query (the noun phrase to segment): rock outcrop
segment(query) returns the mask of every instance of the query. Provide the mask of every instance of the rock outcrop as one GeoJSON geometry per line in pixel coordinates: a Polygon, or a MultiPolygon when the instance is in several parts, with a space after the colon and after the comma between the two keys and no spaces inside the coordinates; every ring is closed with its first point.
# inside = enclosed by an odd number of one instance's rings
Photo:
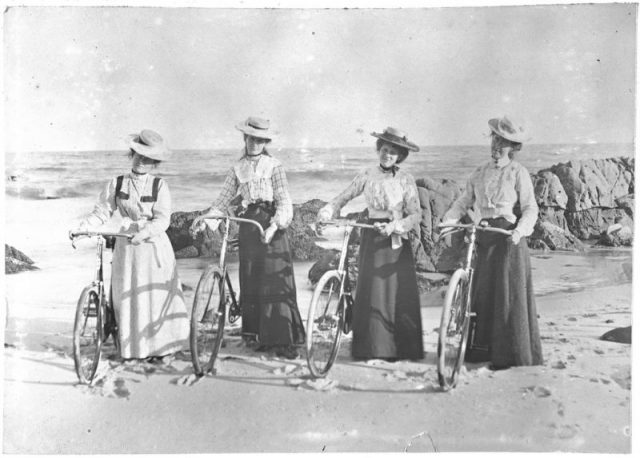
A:
{"type": "Polygon", "coordinates": [[[5,244],[5,274],[12,274],[28,270],[38,270],[38,267],[36,267],[34,261],[19,250],[9,245],[5,244]]]}
{"type": "MultiPolygon", "coordinates": [[[[188,231],[196,216],[200,215],[204,211],[192,211],[190,212],[176,212],[171,215],[171,221],[167,233],[177,258],[218,256],[222,239],[222,227],[214,232],[208,227],[203,231],[199,232],[194,239],[188,231]]],[[[305,260],[316,259],[327,251],[315,244],[316,237],[315,233],[310,225],[314,222],[317,212],[326,202],[315,199],[305,203],[294,206],[294,216],[291,224],[287,229],[292,255],[295,260],[305,260]]],[[[232,221],[230,229],[230,239],[236,238],[238,233],[238,224],[232,221]]],[[[236,207],[239,202],[232,202],[228,214],[235,214],[236,207]]]]}
{"type": "MultiPolygon", "coordinates": [[[[531,175],[539,210],[539,219],[529,240],[530,247],[547,250],[584,250],[583,240],[600,238],[602,233],[615,222],[633,228],[634,208],[634,159],[624,158],[574,161],[555,165],[531,175]]],[[[452,180],[425,177],[416,179],[422,214],[419,226],[410,236],[418,273],[451,272],[461,263],[464,246],[463,234],[451,235],[450,240],[439,241],[437,226],[445,213],[462,191],[462,186],[452,180]]],[[[316,236],[312,228],[317,212],[326,202],[315,199],[294,207],[294,219],[287,230],[294,260],[319,260],[309,273],[311,282],[317,281],[323,272],[335,264],[337,253],[319,247],[315,244],[316,236]]],[[[187,230],[198,212],[177,212],[172,215],[170,227],[167,232],[178,257],[205,256],[217,256],[221,237],[220,231],[214,233],[208,229],[193,240],[187,230]]],[[[349,253],[351,274],[354,279],[357,274],[358,231],[353,232],[349,253]]],[[[347,215],[351,218],[366,218],[366,212],[347,215]]],[[[237,235],[237,224],[231,227],[231,236],[237,235]]],[[[425,280],[424,285],[432,284],[425,280]]]]}
{"type": "Polygon", "coordinates": [[[632,340],[632,326],[622,327],[613,329],[607,332],[600,337],[600,340],[602,340],[620,343],[631,344],[632,340]]]}

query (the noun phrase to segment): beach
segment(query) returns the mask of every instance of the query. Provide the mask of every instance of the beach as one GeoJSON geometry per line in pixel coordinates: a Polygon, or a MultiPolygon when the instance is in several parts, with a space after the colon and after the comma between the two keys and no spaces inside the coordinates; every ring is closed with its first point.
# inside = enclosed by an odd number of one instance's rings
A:
{"type": "MultiPolygon", "coordinates": [[[[457,389],[443,393],[438,386],[435,360],[442,291],[432,291],[421,299],[426,358],[418,362],[353,362],[349,356],[350,334],[343,339],[339,357],[326,380],[310,380],[304,357],[288,361],[271,354],[250,352],[239,345],[239,338],[229,337],[221,353],[217,375],[195,379],[187,353],[165,364],[125,363],[105,357],[99,369],[99,380],[91,387],[78,384],[71,355],[71,339],[75,303],[82,287],[92,279],[95,254],[94,244],[85,240],[72,249],[66,232],[93,201],[91,197],[39,200],[6,197],[6,241],[34,259],[39,270],[4,276],[9,315],[4,348],[4,404],[3,445],[5,453],[134,453],[289,452],[516,451],[630,453],[631,443],[631,345],[598,340],[601,335],[613,328],[631,326],[631,249],[592,249],[585,253],[532,252],[532,264],[545,362],[542,366],[490,371],[486,364],[466,364],[457,389]]],[[[201,271],[212,259],[197,258],[177,260],[188,304],[201,271]]],[[[305,320],[312,289],[306,277],[311,262],[295,262],[299,307],[305,320]]],[[[237,263],[231,257],[231,276],[237,286],[237,263]]]]}

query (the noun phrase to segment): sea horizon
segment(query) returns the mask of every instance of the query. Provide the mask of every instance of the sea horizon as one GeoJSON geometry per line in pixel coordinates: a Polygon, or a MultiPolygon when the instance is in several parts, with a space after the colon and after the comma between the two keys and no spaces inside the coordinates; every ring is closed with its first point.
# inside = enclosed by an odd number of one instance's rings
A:
{"type": "MultiPolygon", "coordinates": [[[[93,150],[87,151],[29,152],[5,155],[5,196],[27,199],[52,199],[85,197],[95,199],[111,178],[128,172],[130,165],[126,150],[93,150]]],[[[360,170],[376,164],[375,143],[357,147],[341,147],[271,148],[270,152],[284,165],[294,203],[301,203],[315,198],[329,200],[346,187],[360,170]]],[[[166,179],[171,191],[174,209],[201,209],[211,204],[219,193],[228,170],[240,157],[240,147],[220,149],[175,149],[171,159],[163,163],[152,173],[166,179]]],[[[422,146],[420,152],[412,152],[400,168],[417,178],[426,177],[453,180],[462,185],[473,170],[490,159],[489,144],[481,145],[456,145],[422,146]]],[[[617,157],[635,157],[635,145],[631,143],[526,144],[515,158],[532,173],[557,164],[575,160],[617,157]]]]}

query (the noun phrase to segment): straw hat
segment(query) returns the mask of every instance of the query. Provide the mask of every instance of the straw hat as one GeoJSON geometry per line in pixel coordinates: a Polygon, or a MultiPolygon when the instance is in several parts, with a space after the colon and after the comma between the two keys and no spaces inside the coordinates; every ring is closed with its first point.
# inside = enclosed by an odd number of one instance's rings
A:
{"type": "Polygon", "coordinates": [[[146,129],[137,134],[131,134],[127,140],[127,144],[132,150],[141,155],[154,160],[161,161],[165,161],[169,158],[171,153],[161,136],[153,130],[146,129]]]}
{"type": "Polygon", "coordinates": [[[256,117],[248,117],[245,121],[235,126],[239,130],[246,134],[254,137],[266,139],[271,140],[278,135],[278,132],[270,130],[270,121],[262,118],[256,117]]]}
{"type": "Polygon", "coordinates": [[[391,127],[387,127],[383,133],[372,132],[371,135],[375,137],[379,138],[385,141],[402,147],[415,152],[419,151],[419,147],[415,144],[409,141],[408,141],[406,133],[395,128],[391,127]]]}
{"type": "Polygon", "coordinates": [[[487,121],[492,132],[499,136],[516,143],[523,143],[531,140],[521,123],[510,118],[505,115],[501,118],[494,118],[487,121]]]}

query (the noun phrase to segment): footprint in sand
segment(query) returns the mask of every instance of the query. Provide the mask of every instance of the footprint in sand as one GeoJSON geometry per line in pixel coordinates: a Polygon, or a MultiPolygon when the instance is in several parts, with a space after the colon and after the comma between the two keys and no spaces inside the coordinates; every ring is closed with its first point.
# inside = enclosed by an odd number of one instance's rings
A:
{"type": "Polygon", "coordinates": [[[181,386],[188,386],[188,387],[192,386],[198,382],[204,377],[192,373],[187,375],[180,377],[172,382],[176,384],[176,385],[181,386]]]}

